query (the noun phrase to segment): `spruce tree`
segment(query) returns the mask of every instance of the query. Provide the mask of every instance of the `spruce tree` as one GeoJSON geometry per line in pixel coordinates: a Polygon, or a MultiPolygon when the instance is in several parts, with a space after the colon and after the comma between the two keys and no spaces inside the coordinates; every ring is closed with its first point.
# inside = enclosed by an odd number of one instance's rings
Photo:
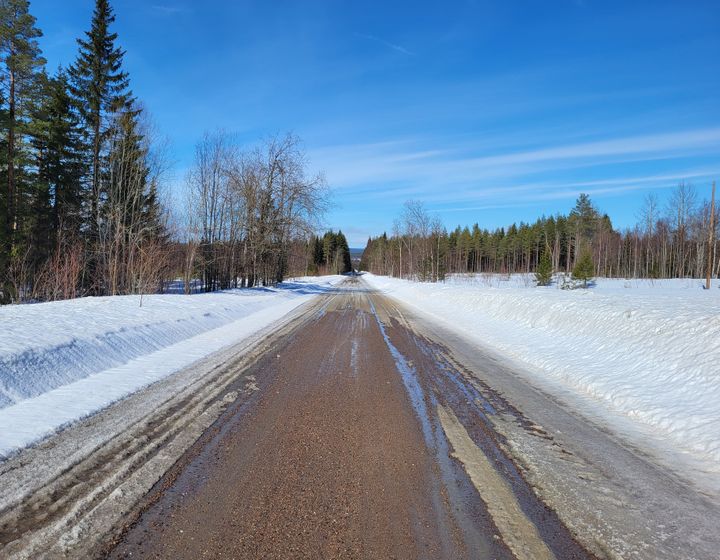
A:
{"type": "Polygon", "coordinates": [[[588,250],[584,250],[579,259],[575,265],[572,274],[574,279],[581,280],[583,281],[583,287],[586,288],[588,280],[592,279],[594,275],[594,265],[591,254],[588,250]]]}
{"type": "MultiPolygon", "coordinates": [[[[371,237],[369,237],[360,259],[359,270],[361,271],[376,272],[371,265],[373,255],[375,246],[375,240],[371,237]]],[[[378,237],[377,242],[378,240],[377,246],[379,247],[382,241],[382,237],[378,237]]]]}
{"type": "Polygon", "coordinates": [[[51,223],[53,231],[63,240],[79,238],[83,217],[83,177],[84,167],[83,154],[85,147],[83,143],[79,120],[73,108],[66,72],[59,68],[56,77],[47,79],[44,98],[34,121],[33,140],[37,159],[36,163],[39,181],[47,191],[52,202],[51,223]]]}
{"type": "Polygon", "coordinates": [[[158,183],[156,179],[152,179],[147,182],[143,197],[143,201],[141,217],[142,228],[144,232],[143,239],[166,242],[169,241],[169,235],[166,230],[166,226],[163,220],[163,210],[158,190],[158,183]]]}
{"type": "Polygon", "coordinates": [[[323,249],[324,263],[328,271],[335,273],[335,270],[333,270],[333,263],[336,253],[337,241],[335,236],[333,232],[329,231],[324,235],[323,240],[323,249]]]}
{"type": "Polygon", "coordinates": [[[323,248],[323,244],[322,240],[318,237],[314,235],[312,248],[313,252],[313,263],[317,271],[322,266],[324,261],[323,248]]]}
{"type": "Polygon", "coordinates": [[[142,241],[163,239],[166,234],[162,217],[162,209],[159,196],[157,178],[152,176],[149,162],[150,150],[140,122],[141,110],[134,110],[119,115],[115,127],[115,138],[111,145],[108,157],[110,177],[106,181],[109,190],[108,199],[110,205],[121,206],[126,217],[126,228],[138,233],[138,239],[142,241]]]}
{"type": "MultiPolygon", "coordinates": [[[[109,280],[111,293],[131,290],[136,280],[131,269],[131,261],[144,251],[149,242],[162,242],[166,240],[156,180],[150,176],[151,172],[148,161],[149,149],[139,121],[140,111],[132,110],[117,115],[111,129],[104,183],[105,197],[101,210],[103,221],[102,239],[105,252],[109,251],[115,260],[113,267],[114,277],[109,280]]],[[[109,256],[103,253],[103,260],[109,256]]]]}
{"type": "MultiPolygon", "coordinates": [[[[71,90],[84,126],[88,147],[88,177],[90,202],[89,231],[91,244],[97,243],[101,218],[101,200],[103,196],[102,180],[103,176],[103,160],[115,115],[132,111],[134,100],[130,91],[128,74],[122,70],[123,50],[116,46],[117,34],[109,30],[115,19],[114,14],[108,0],[96,0],[90,31],[86,33],[86,39],[78,39],[79,51],[77,60],[69,70],[71,90]]],[[[97,276],[97,271],[90,270],[93,276],[97,276]]],[[[95,283],[97,287],[98,278],[94,278],[95,283]]]]}
{"type": "Polygon", "coordinates": [[[47,182],[38,179],[35,185],[32,199],[30,203],[30,210],[27,222],[27,247],[26,252],[28,271],[31,277],[31,283],[34,284],[34,280],[45,262],[51,257],[55,244],[55,231],[52,218],[53,210],[50,188],[47,182]]]}
{"type": "Polygon", "coordinates": [[[110,130],[110,136],[105,173],[105,207],[100,210],[105,215],[114,214],[122,217],[125,226],[130,227],[134,224],[139,224],[142,210],[145,206],[146,188],[148,182],[149,170],[147,166],[147,150],[143,143],[143,137],[138,128],[137,120],[132,112],[121,113],[116,117],[110,130]]]}
{"type": "Polygon", "coordinates": [[[343,231],[339,231],[336,237],[337,241],[337,249],[340,253],[340,257],[339,262],[342,262],[339,272],[344,273],[350,272],[352,269],[352,263],[348,244],[346,238],[342,232],[343,231]]]}
{"type": "Polygon", "coordinates": [[[537,284],[539,286],[545,286],[549,285],[552,279],[553,269],[549,251],[546,247],[542,254],[535,273],[537,284]]]}
{"type": "Polygon", "coordinates": [[[23,206],[24,198],[31,187],[22,173],[22,169],[26,163],[25,146],[27,128],[32,106],[36,100],[39,92],[38,84],[40,68],[45,64],[37,39],[43,35],[35,25],[36,20],[29,12],[29,0],[3,0],[0,4],[0,55],[2,59],[3,69],[2,79],[5,91],[5,102],[8,110],[4,116],[5,163],[6,167],[4,205],[5,217],[3,246],[0,250],[0,264],[4,269],[15,250],[22,216],[29,214],[29,209],[23,206]],[[26,182],[22,189],[20,184],[24,178],[26,182]]]}

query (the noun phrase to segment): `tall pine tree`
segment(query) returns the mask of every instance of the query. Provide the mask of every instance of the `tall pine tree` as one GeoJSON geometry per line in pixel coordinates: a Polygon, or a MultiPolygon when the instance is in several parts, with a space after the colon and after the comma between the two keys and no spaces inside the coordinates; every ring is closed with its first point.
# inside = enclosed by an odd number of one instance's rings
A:
{"type": "Polygon", "coordinates": [[[26,143],[31,110],[39,94],[39,78],[41,69],[45,63],[37,40],[43,33],[35,26],[36,20],[29,12],[29,0],[5,0],[0,3],[0,55],[2,59],[2,78],[6,110],[3,115],[5,163],[6,169],[4,180],[5,185],[3,203],[5,216],[2,243],[0,250],[0,266],[6,271],[10,259],[22,252],[17,246],[22,225],[22,218],[31,212],[26,203],[31,193],[32,183],[29,177],[22,176],[27,163],[26,143]]]}

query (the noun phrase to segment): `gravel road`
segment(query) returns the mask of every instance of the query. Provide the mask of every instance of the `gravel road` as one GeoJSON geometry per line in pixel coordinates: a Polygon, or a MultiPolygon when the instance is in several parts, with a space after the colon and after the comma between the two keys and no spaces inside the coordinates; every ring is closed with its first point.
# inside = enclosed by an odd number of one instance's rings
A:
{"type": "Polygon", "coordinates": [[[305,327],[289,337],[253,367],[249,375],[259,380],[256,400],[227,410],[146,499],[146,508],[109,553],[110,558],[472,558],[591,558],[553,513],[538,500],[494,440],[495,435],[482,419],[484,412],[459,385],[425,384],[425,377],[431,373],[444,377],[454,372],[440,371],[429,343],[396,321],[397,309],[380,295],[369,293],[361,282],[352,278],[305,327]],[[487,504],[476,488],[476,475],[492,500],[487,504]],[[483,452],[473,445],[474,437],[483,439],[483,452]]]}

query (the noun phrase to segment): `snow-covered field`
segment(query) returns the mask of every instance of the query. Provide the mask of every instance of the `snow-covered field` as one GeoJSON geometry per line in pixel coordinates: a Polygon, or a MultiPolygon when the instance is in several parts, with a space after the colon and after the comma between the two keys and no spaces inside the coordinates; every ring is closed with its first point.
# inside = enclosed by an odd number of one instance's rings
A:
{"type": "Polygon", "coordinates": [[[244,339],[267,327],[313,297],[343,280],[342,276],[293,279],[276,288],[257,288],[187,296],[177,294],[144,296],[141,308],[139,296],[98,297],[46,303],[0,307],[0,457],[31,443],[67,424],[94,412],[214,352],[244,339]]]}
{"type": "Polygon", "coordinates": [[[600,405],[609,419],[616,418],[626,424],[638,425],[638,434],[651,433],[662,446],[703,465],[711,472],[720,473],[720,292],[716,280],[712,291],[702,290],[700,280],[667,280],[657,281],[601,279],[589,290],[561,290],[554,286],[537,289],[529,276],[455,276],[439,284],[419,283],[364,274],[369,284],[406,304],[445,322],[450,328],[523,364],[533,378],[600,405]]]}

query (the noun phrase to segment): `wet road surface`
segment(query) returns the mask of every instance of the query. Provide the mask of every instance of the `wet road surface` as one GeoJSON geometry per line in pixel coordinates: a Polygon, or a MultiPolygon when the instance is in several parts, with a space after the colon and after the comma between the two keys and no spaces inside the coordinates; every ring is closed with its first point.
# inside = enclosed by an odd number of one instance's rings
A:
{"type": "Polygon", "coordinates": [[[107,558],[521,558],[595,558],[576,541],[554,512],[539,500],[506,452],[502,437],[493,428],[487,417],[501,412],[523,422],[522,415],[498,395],[479,391],[440,345],[414,331],[391,301],[366,289],[361,281],[351,278],[338,293],[330,294],[309,322],[268,351],[248,372],[238,397],[148,494],[122,534],[105,548],[107,558]]]}

